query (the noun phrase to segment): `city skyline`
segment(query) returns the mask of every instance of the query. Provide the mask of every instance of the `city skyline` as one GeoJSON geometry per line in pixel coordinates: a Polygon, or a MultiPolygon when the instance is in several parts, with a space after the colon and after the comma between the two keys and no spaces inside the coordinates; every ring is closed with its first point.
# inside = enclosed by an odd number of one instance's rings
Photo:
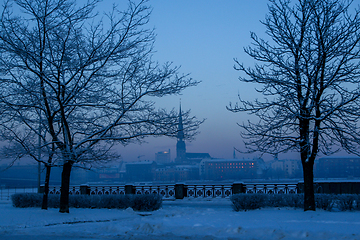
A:
{"type": "MultiPolygon", "coordinates": [[[[153,9],[147,28],[155,27],[156,41],[154,47],[154,60],[163,63],[168,61],[173,62],[174,66],[181,66],[180,71],[201,82],[198,86],[187,89],[179,96],[172,96],[156,100],[156,107],[170,109],[175,108],[177,112],[181,98],[182,110],[191,110],[191,114],[196,116],[200,119],[207,119],[199,128],[199,133],[193,142],[186,141],[187,151],[192,152],[208,152],[212,157],[225,158],[232,158],[234,147],[244,150],[239,128],[237,122],[246,121],[250,117],[246,114],[235,114],[227,111],[226,106],[237,101],[237,93],[249,98],[255,93],[254,86],[242,86],[238,80],[239,73],[233,69],[234,57],[248,63],[254,62],[244,53],[243,48],[250,44],[250,31],[254,31],[261,35],[265,35],[265,29],[259,21],[264,19],[267,12],[267,0],[247,1],[229,1],[225,2],[210,1],[169,1],[165,2],[155,0],[148,3],[153,9]]],[[[153,160],[156,152],[163,151],[170,149],[172,160],[176,155],[175,147],[177,139],[163,138],[146,138],[147,143],[141,145],[131,144],[125,147],[120,146],[117,148],[125,161],[133,161],[139,159],[153,160]]]]}
{"type": "MultiPolygon", "coordinates": [[[[254,31],[259,37],[267,39],[266,30],[262,23],[268,13],[268,0],[244,1],[229,0],[225,2],[200,0],[196,1],[187,0],[165,1],[154,0],[147,3],[153,8],[147,28],[155,27],[156,41],[154,47],[154,60],[160,63],[173,62],[173,66],[181,66],[180,73],[189,74],[191,78],[202,82],[197,86],[186,89],[181,95],[156,99],[156,107],[161,108],[179,110],[178,106],[180,102],[184,111],[191,109],[191,114],[206,120],[199,128],[199,133],[192,142],[186,141],[187,152],[205,152],[216,158],[232,158],[234,147],[242,151],[245,150],[238,123],[245,121],[257,121],[258,119],[246,113],[232,113],[225,108],[231,103],[235,104],[238,99],[238,93],[243,99],[252,100],[257,97],[261,99],[263,95],[257,95],[254,84],[241,83],[238,79],[241,73],[233,69],[236,59],[244,63],[248,67],[254,66],[255,61],[245,53],[243,48],[251,45],[250,33],[254,31]]],[[[124,161],[135,161],[139,158],[145,160],[154,160],[156,152],[170,150],[172,161],[176,156],[176,138],[171,139],[167,137],[153,138],[145,138],[146,144],[131,144],[125,147],[121,146],[116,148],[124,161]]],[[[280,154],[278,158],[286,158],[299,159],[300,155],[296,151],[285,154],[280,154]]],[[[261,152],[253,154],[247,154],[237,153],[239,157],[251,158],[261,156],[261,152]]],[[[264,159],[271,160],[274,156],[264,155],[264,159]]],[[[335,155],[341,156],[349,154],[341,151],[335,155]]]]}

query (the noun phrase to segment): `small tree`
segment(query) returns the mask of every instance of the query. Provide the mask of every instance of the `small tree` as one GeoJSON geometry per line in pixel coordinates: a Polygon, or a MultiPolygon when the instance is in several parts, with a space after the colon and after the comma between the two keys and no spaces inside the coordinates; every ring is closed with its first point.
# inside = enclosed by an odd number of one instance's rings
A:
{"type": "Polygon", "coordinates": [[[240,124],[243,130],[242,135],[245,139],[248,150],[274,154],[290,151],[299,151],[302,164],[305,189],[304,210],[315,210],[313,179],[313,167],[315,159],[319,152],[329,154],[342,148],[351,153],[358,154],[359,130],[358,122],[360,114],[359,107],[360,59],[360,20],[359,11],[350,9],[352,1],[342,0],[298,0],[293,4],[287,0],[270,0],[269,14],[263,23],[267,29],[266,33],[270,37],[269,42],[259,38],[255,33],[250,33],[254,45],[244,50],[247,54],[260,63],[253,68],[247,68],[236,59],[235,69],[245,73],[248,78],[240,76],[240,81],[247,83],[255,83],[263,86],[256,90],[265,96],[264,100],[246,101],[240,98],[240,104],[229,106],[229,110],[236,112],[248,112],[255,115],[261,120],[257,123],[251,122],[240,124]]]}
{"type": "MultiPolygon", "coordinates": [[[[54,144],[61,155],[63,163],[60,204],[60,212],[69,212],[68,206],[70,175],[73,165],[79,163],[88,163],[107,160],[115,143],[127,144],[136,141],[141,141],[147,136],[175,136],[177,129],[177,113],[173,110],[169,112],[163,109],[157,110],[151,98],[177,94],[187,87],[195,86],[198,82],[178,73],[179,68],[167,63],[162,66],[152,60],[152,48],[154,41],[154,31],[145,28],[151,12],[145,1],[135,3],[130,1],[128,9],[123,12],[114,7],[111,12],[101,16],[94,12],[99,0],[90,0],[79,8],[74,0],[38,0],[34,1],[18,0],[10,0],[5,3],[1,18],[0,33],[1,89],[0,101],[7,116],[6,124],[17,123],[14,127],[35,130],[34,125],[39,122],[39,115],[43,116],[42,127],[46,133],[47,144],[54,144]],[[21,16],[14,15],[11,9],[17,6],[21,16]]],[[[184,124],[188,126],[188,133],[194,133],[200,123],[187,112],[184,116],[184,124]]]]}

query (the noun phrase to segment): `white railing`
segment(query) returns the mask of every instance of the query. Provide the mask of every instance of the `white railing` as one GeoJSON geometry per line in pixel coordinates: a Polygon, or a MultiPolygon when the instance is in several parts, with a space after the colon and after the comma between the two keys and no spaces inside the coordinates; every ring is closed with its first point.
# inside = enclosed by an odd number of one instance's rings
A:
{"type": "MultiPolygon", "coordinates": [[[[246,183],[218,183],[200,182],[196,183],[192,183],[170,184],[147,183],[108,185],[92,185],[70,186],[69,193],[72,195],[84,194],[91,195],[126,194],[159,194],[165,199],[173,200],[171,199],[194,198],[228,198],[237,193],[241,193],[288,194],[295,194],[303,192],[303,182],[297,182],[261,183],[256,183],[252,182],[246,183]]],[[[316,193],[343,194],[351,193],[355,194],[359,194],[360,180],[344,182],[339,181],[325,182],[316,182],[316,193]]],[[[36,193],[38,188],[1,188],[0,190],[0,200],[10,200],[12,194],[28,192],[36,193]]],[[[49,194],[60,194],[60,186],[52,186],[49,190],[49,194]]]]}
{"type": "Polygon", "coordinates": [[[115,186],[111,185],[106,185],[108,186],[93,186],[89,187],[90,189],[90,195],[99,195],[120,194],[125,194],[125,185],[119,185],[115,186]]]}
{"type": "Polygon", "coordinates": [[[175,185],[155,185],[153,186],[134,186],[135,190],[135,194],[160,194],[163,198],[164,199],[175,199],[175,185]]]}
{"type": "MultiPolygon", "coordinates": [[[[188,198],[230,198],[235,193],[254,193],[277,194],[293,194],[298,193],[298,188],[297,184],[285,184],[281,183],[277,184],[251,183],[241,184],[241,190],[235,190],[235,185],[239,186],[239,184],[234,184],[230,183],[224,184],[148,184],[122,185],[95,185],[91,186],[87,185],[80,186],[70,186],[70,193],[75,195],[80,194],[96,195],[123,194],[131,193],[132,194],[159,194],[166,200],[172,200],[178,197],[181,198],[187,197],[188,198]],[[177,193],[178,190],[182,193],[177,193]]],[[[60,186],[51,187],[49,191],[50,194],[60,194],[60,186]]]]}
{"type": "MultiPolygon", "coordinates": [[[[80,187],[81,186],[70,186],[69,189],[69,194],[72,195],[79,195],[81,194],[80,187]]],[[[59,194],[61,193],[60,186],[53,186],[49,187],[49,194],[59,194]]]]}
{"type": "Polygon", "coordinates": [[[232,185],[188,185],[187,190],[187,197],[192,198],[229,198],[232,194],[232,185]]]}
{"type": "Polygon", "coordinates": [[[293,194],[297,193],[297,185],[295,184],[247,184],[245,185],[246,189],[245,193],[259,193],[274,194],[293,194]]]}

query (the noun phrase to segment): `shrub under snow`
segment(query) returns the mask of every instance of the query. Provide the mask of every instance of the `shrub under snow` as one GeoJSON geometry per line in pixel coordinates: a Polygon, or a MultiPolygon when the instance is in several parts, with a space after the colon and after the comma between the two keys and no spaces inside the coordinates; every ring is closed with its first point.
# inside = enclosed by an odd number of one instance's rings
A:
{"type": "Polygon", "coordinates": [[[350,210],[350,211],[355,209],[359,198],[357,195],[351,194],[343,194],[341,195],[337,195],[336,199],[337,201],[337,206],[340,211],[345,211],[350,210]]]}
{"type": "MultiPolygon", "coordinates": [[[[150,194],[148,195],[69,195],[69,207],[78,208],[109,208],[125,209],[131,206],[134,210],[141,211],[152,211],[156,210],[160,208],[162,204],[162,200],[161,196],[157,195],[150,194]]],[[[36,193],[18,193],[12,195],[11,199],[12,199],[13,206],[22,208],[31,207],[41,207],[42,203],[42,199],[43,195],[36,193]]],[[[59,195],[48,194],[48,208],[59,208],[60,197],[59,195]]]]}
{"type": "Polygon", "coordinates": [[[267,198],[266,200],[267,196],[266,194],[238,194],[231,196],[230,200],[231,200],[233,205],[233,209],[236,211],[258,209],[266,206],[267,198]]]}
{"type": "Polygon", "coordinates": [[[11,196],[11,199],[14,207],[24,208],[31,207],[41,207],[42,201],[42,194],[32,193],[16,193],[11,196]]]}
{"type": "Polygon", "coordinates": [[[143,195],[133,195],[132,198],[132,208],[137,211],[152,211],[157,210],[161,207],[162,203],[162,199],[160,195],[154,194],[147,194],[143,195]]]}
{"type": "Polygon", "coordinates": [[[230,198],[232,202],[234,211],[258,209],[264,207],[290,207],[299,208],[303,207],[303,194],[257,194],[259,193],[253,194],[247,194],[243,193],[234,195],[230,198]]]}
{"type": "Polygon", "coordinates": [[[336,202],[336,199],[334,195],[332,194],[315,194],[315,198],[316,208],[319,208],[324,210],[331,211],[334,206],[336,202]]]}
{"type": "MultiPolygon", "coordinates": [[[[304,200],[304,194],[242,194],[237,194],[232,196],[231,199],[233,205],[233,209],[236,211],[256,209],[263,207],[286,207],[303,208],[304,200]]],[[[315,194],[315,203],[317,208],[325,210],[330,211],[335,207],[340,211],[355,210],[360,210],[360,195],[352,194],[332,195],[334,194],[315,194]]]]}

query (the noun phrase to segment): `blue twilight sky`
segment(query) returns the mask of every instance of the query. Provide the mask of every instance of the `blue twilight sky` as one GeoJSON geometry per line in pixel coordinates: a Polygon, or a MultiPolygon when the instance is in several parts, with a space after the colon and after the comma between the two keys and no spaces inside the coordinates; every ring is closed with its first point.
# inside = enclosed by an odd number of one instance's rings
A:
{"type": "MultiPolygon", "coordinates": [[[[153,9],[148,27],[155,27],[156,38],[154,59],[160,62],[172,61],[176,66],[181,65],[181,72],[190,73],[192,78],[202,81],[198,86],[185,90],[181,96],[172,96],[157,100],[158,107],[173,108],[178,109],[180,99],[184,110],[188,109],[200,119],[206,118],[205,123],[199,129],[200,133],[193,142],[186,142],[187,152],[208,152],[212,157],[225,158],[232,158],[233,152],[233,147],[242,148],[242,140],[239,134],[240,129],[236,122],[246,121],[250,116],[246,114],[235,114],[226,110],[226,106],[231,102],[236,102],[238,93],[248,99],[255,95],[254,86],[248,84],[240,83],[237,79],[240,73],[233,69],[235,57],[251,66],[254,62],[244,53],[243,48],[251,43],[250,38],[250,31],[254,31],[260,36],[265,36],[265,29],[259,20],[264,20],[268,10],[267,5],[269,0],[228,0],[224,1],[216,0],[173,0],[169,1],[159,0],[150,0],[149,3],[153,9]]],[[[176,155],[176,139],[162,138],[148,138],[146,144],[125,146],[125,148],[119,147],[123,160],[130,161],[138,159],[145,160],[154,160],[156,152],[170,149],[172,160],[176,155]]],[[[253,156],[242,155],[238,153],[237,157],[251,157],[253,156]]]]}

